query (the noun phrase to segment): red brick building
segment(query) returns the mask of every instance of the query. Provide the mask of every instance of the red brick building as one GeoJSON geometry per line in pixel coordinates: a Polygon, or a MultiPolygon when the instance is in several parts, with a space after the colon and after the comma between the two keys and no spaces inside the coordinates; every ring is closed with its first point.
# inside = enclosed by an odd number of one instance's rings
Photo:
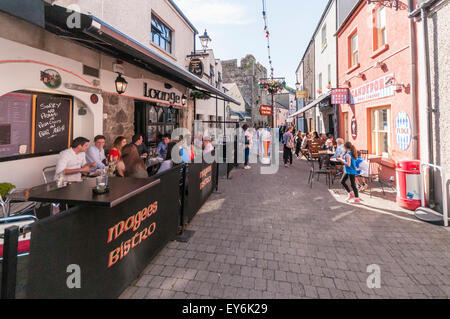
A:
{"type": "MultiPolygon", "coordinates": [[[[414,155],[413,130],[414,120],[412,107],[411,88],[411,77],[410,40],[408,32],[408,8],[400,3],[398,8],[391,6],[384,6],[379,3],[368,3],[364,0],[358,2],[336,33],[338,45],[337,61],[338,69],[338,88],[349,88],[349,104],[341,104],[339,114],[340,136],[355,144],[356,148],[360,150],[367,150],[381,165],[380,177],[386,180],[395,175],[395,162],[404,159],[412,159],[414,155]]],[[[390,1],[392,6],[396,1],[390,1]]]]}

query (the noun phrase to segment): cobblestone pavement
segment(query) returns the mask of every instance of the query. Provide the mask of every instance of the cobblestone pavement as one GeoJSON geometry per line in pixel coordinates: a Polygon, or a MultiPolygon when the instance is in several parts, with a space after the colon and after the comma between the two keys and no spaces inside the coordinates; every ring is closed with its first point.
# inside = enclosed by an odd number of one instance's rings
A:
{"type": "Polygon", "coordinates": [[[139,279],[122,294],[121,298],[343,298],[448,298],[450,294],[450,233],[448,229],[420,222],[410,213],[396,208],[395,204],[379,198],[363,196],[363,205],[348,205],[343,199],[346,194],[335,185],[335,190],[328,190],[323,181],[315,182],[311,190],[307,185],[308,165],[303,161],[295,160],[294,167],[290,168],[281,167],[276,175],[261,175],[258,165],[254,165],[251,170],[238,169],[233,171],[231,180],[220,180],[219,188],[220,194],[214,193],[188,227],[196,232],[188,243],[171,242],[152,262],[145,270],[139,279]],[[380,265],[381,272],[381,289],[369,289],[366,284],[368,276],[367,267],[372,264],[380,265]]]}

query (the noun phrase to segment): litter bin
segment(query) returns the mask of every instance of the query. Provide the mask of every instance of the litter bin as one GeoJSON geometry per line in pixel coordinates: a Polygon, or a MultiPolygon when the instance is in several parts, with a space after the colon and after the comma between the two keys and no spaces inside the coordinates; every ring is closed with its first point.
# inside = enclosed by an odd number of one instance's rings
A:
{"type": "Polygon", "coordinates": [[[421,188],[421,182],[420,161],[414,160],[403,160],[398,162],[396,166],[397,194],[397,204],[401,207],[405,208],[409,210],[414,210],[421,206],[422,191],[421,188]]]}

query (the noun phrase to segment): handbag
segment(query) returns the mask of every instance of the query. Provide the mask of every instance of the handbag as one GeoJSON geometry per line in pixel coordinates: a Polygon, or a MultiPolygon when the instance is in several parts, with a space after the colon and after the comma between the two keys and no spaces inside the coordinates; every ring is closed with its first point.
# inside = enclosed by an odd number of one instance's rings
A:
{"type": "Polygon", "coordinates": [[[287,147],[291,149],[295,147],[295,144],[294,139],[295,138],[291,137],[286,144],[286,148],[287,147]]]}

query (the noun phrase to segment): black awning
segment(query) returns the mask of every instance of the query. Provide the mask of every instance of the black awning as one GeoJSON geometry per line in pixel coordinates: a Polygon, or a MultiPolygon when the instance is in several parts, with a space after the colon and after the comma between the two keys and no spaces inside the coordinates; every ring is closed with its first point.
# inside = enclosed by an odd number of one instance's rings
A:
{"type": "Polygon", "coordinates": [[[223,92],[152,50],[117,30],[108,24],[93,16],[81,14],[81,27],[72,29],[67,26],[67,19],[71,13],[67,12],[66,8],[54,5],[46,5],[45,11],[46,29],[58,35],[68,37],[84,46],[95,49],[161,76],[192,89],[201,89],[211,94],[222,98],[227,101],[240,105],[240,103],[223,92]]]}

